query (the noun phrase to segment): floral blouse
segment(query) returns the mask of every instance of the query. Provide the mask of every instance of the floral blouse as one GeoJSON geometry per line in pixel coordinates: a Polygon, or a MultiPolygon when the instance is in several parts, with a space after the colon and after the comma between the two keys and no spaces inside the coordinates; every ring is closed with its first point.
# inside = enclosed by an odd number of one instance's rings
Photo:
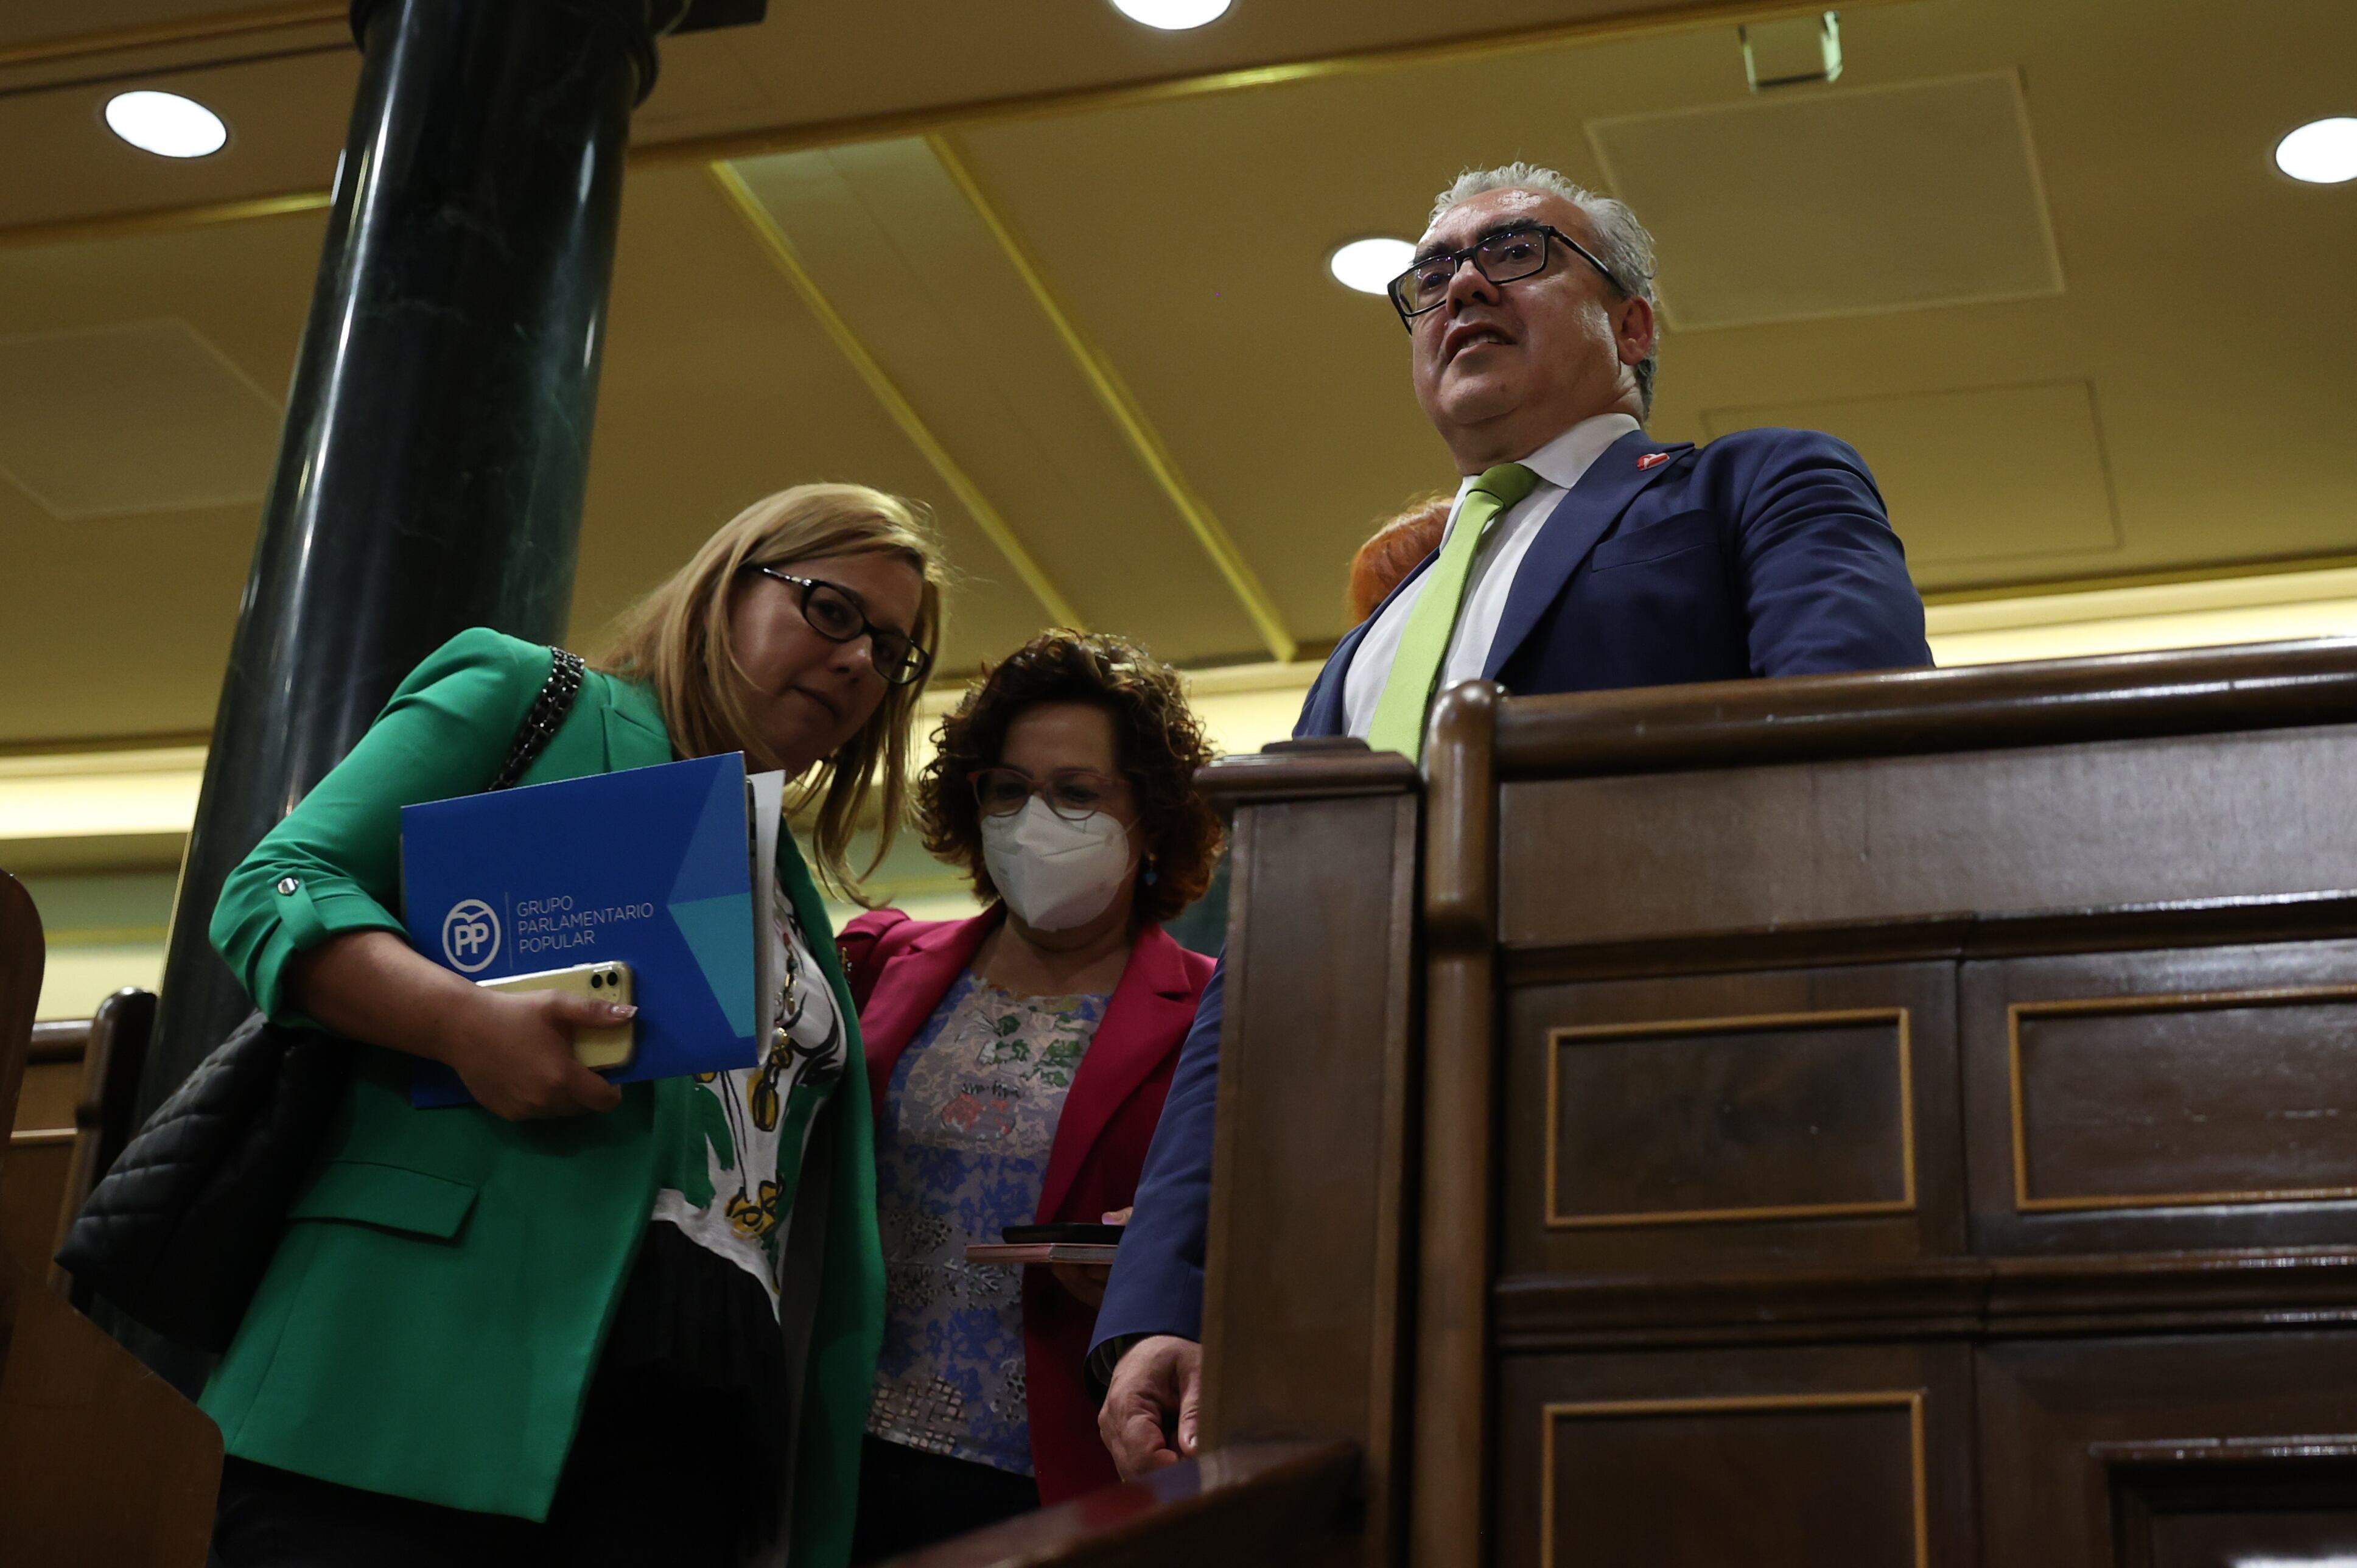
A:
{"type": "Polygon", "coordinates": [[[877,1437],[1025,1475],[1033,1469],[1028,1439],[1019,1269],[964,1262],[967,1243],[998,1241],[1004,1227],[1034,1221],[1057,1125],[1067,1094],[1110,998],[1105,994],[1022,996],[999,989],[970,971],[959,979],[898,1060],[887,1093],[877,1149],[878,1218],[887,1273],[886,1328],[868,1431],[877,1437]]]}

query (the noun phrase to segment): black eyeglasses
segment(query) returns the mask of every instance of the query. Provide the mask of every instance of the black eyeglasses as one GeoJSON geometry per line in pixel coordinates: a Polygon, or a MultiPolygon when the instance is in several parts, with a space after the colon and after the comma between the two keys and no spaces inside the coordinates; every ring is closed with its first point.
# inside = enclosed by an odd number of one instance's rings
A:
{"type": "Polygon", "coordinates": [[[1623,296],[1632,293],[1608,266],[1584,247],[1553,226],[1534,224],[1506,230],[1489,235],[1467,249],[1424,257],[1389,284],[1387,293],[1405,327],[1416,317],[1437,308],[1444,302],[1459,265],[1469,260],[1486,281],[1500,285],[1541,273],[1547,264],[1549,241],[1560,242],[1588,263],[1623,296]]]}
{"type": "Polygon", "coordinates": [[[1036,779],[1022,770],[1006,765],[976,769],[969,780],[979,808],[985,816],[1007,817],[1021,811],[1035,794],[1044,800],[1055,814],[1070,822],[1080,822],[1107,807],[1108,801],[1124,796],[1126,780],[1086,768],[1060,769],[1045,779],[1036,779]]]}
{"type": "Polygon", "coordinates": [[[902,634],[876,626],[845,590],[826,582],[791,575],[768,565],[756,565],[755,571],[799,589],[801,612],[807,624],[821,636],[839,643],[850,643],[864,635],[869,639],[871,665],[888,684],[908,685],[921,680],[932,656],[902,634]]]}

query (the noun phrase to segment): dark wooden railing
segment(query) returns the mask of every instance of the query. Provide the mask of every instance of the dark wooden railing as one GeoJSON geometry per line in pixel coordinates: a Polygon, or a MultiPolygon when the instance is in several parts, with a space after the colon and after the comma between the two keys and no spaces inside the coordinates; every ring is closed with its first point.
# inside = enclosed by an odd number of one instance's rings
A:
{"type": "Polygon", "coordinates": [[[1569,778],[2090,742],[2357,722],[2357,640],[2314,639],[2297,642],[1883,673],[1741,681],[1512,700],[1499,712],[1494,746],[1501,778],[1569,778]]]}
{"type": "Polygon", "coordinates": [[[1359,1455],[1348,1443],[1235,1444],[1133,1483],[1111,1487],[895,1561],[898,1568],[1198,1568],[1234,1563],[1282,1563],[1306,1568],[1334,1568],[1352,1561],[1360,1535],[1359,1455]]]}

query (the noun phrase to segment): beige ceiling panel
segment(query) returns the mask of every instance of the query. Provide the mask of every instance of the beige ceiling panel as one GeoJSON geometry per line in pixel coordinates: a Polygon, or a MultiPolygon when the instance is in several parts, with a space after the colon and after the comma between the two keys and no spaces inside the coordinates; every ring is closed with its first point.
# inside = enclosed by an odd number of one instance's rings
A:
{"type": "Polygon", "coordinates": [[[1649,105],[1703,83],[1742,94],[1741,59],[1729,29],[1577,51],[1557,50],[1297,84],[1257,92],[976,130],[961,144],[1082,325],[1108,351],[1297,635],[1324,640],[1347,630],[1343,592],[1351,553],[1407,497],[1455,483],[1455,467],[1412,398],[1406,335],[1383,300],[1346,291],[1326,274],[1326,256],[1338,242],[1368,233],[1418,234],[1434,194],[1465,166],[1530,156],[1594,182],[1601,178],[1568,105],[1609,111],[1649,105]]]}
{"type": "Polygon", "coordinates": [[[1666,113],[1589,121],[1587,129],[1613,192],[1639,210],[1666,257],[1661,286],[1664,315],[1673,328],[1686,330],[2058,294],[2063,285],[2017,73],[2005,71],[1878,88],[1791,89],[1736,103],[1666,113]]]}
{"type": "MultiPolygon", "coordinates": [[[[788,124],[869,120],[879,136],[914,128],[889,121],[950,106],[1014,107],[1035,96],[1146,85],[1177,79],[1259,67],[1287,76],[1292,65],[1413,48],[1432,39],[1466,40],[1523,30],[1661,25],[1721,9],[1715,0],[1461,0],[1439,9],[1421,0],[1240,0],[1224,16],[1200,29],[1168,32],[1132,23],[1105,0],[1022,0],[1014,4],[946,4],[942,0],[873,0],[858,6],[791,7],[773,3],[764,26],[731,35],[732,46],[785,112],[771,118],[788,124]]],[[[730,129],[716,117],[696,134],[730,129]]]]}
{"type": "Polygon", "coordinates": [[[13,0],[0,14],[0,46],[77,37],[95,32],[192,22],[250,7],[239,0],[13,0]]]}
{"type": "Polygon", "coordinates": [[[1008,260],[922,139],[906,140],[748,161],[739,169],[804,257],[821,288],[1089,626],[1135,637],[1166,658],[1187,660],[1260,655],[1253,628],[1232,592],[1125,446],[1008,260]]]}
{"type": "MultiPolygon", "coordinates": [[[[2091,381],[2101,389],[2101,427],[2123,542],[2109,556],[2031,558],[2011,566],[1916,561],[1925,588],[1996,588],[2017,583],[2357,552],[2357,446],[2346,435],[2357,413],[2357,296],[2341,277],[2357,239],[2352,188],[2298,187],[2272,170],[2267,153],[2285,128],[2346,99],[2345,60],[2357,57],[2357,6],[2296,0],[2240,8],[2185,0],[2145,6],[1989,1],[1892,6],[1843,16],[1847,70],[1840,88],[2019,67],[2069,292],[2041,298],[1669,335],[1654,428],[1675,437],[1702,436],[1702,410],[1790,404],[1978,386],[2091,381]]],[[[1663,269],[1674,288],[1684,257],[1664,252],[1663,269]]]]}
{"type": "MultiPolygon", "coordinates": [[[[2293,187],[2266,166],[2274,135],[2346,95],[2328,61],[2357,57],[2357,7],[2283,0],[2255,14],[2191,0],[2059,7],[2029,0],[1928,0],[1844,13],[1846,71],[1839,85],[1795,93],[1908,102],[1916,84],[1974,78],[2023,89],[2068,293],[1666,335],[1654,430],[1670,438],[1702,437],[1702,411],[1883,398],[1957,388],[2096,381],[2123,542],[2105,556],[2039,556],[2007,567],[1943,559],[1918,564],[1926,587],[1987,585],[2082,570],[2151,571],[2218,561],[2357,550],[2357,444],[2348,441],[2357,298],[2333,274],[2357,243],[2347,190],[2293,187]]],[[[1741,115],[1751,103],[1731,27],[1272,88],[1259,92],[987,127],[964,135],[973,161],[1092,335],[1105,345],[1300,633],[1337,632],[1344,562],[1374,517],[1409,492],[1448,481],[1451,467],[1408,397],[1405,338],[1379,302],[1347,295],[1321,275],[1326,250],[1354,234],[1416,232],[1430,192],[1459,166],[1523,156],[1608,186],[1584,124],[1707,110],[1741,115]]],[[[1660,265],[1673,301],[1688,269],[1752,258],[1741,235],[1688,242],[1664,235],[1660,265]]],[[[2015,239],[2037,229],[2017,179],[2015,239]]]]}
{"type": "Polygon", "coordinates": [[[1737,430],[1775,425],[1829,432],[1850,443],[1865,457],[1915,568],[1965,564],[1986,569],[2025,568],[2048,572],[2065,564],[2096,571],[2119,545],[2115,502],[2112,496],[2093,387],[2083,381],[1708,411],[1701,418],[1712,438],[1737,430]]]}
{"type": "Polygon", "coordinates": [[[11,156],[0,177],[0,222],[11,224],[59,221],[104,214],[183,207],[329,187],[344,141],[361,61],[356,51],[262,59],[199,70],[145,73],[0,95],[0,148],[40,148],[39,157],[11,156]],[[231,139],[221,151],[200,159],[169,159],[135,148],[113,134],[102,118],[107,99],[128,87],[164,90],[191,97],[221,115],[231,139]]]}
{"type": "MultiPolygon", "coordinates": [[[[202,732],[210,728],[252,552],[260,507],[253,501],[62,523],[13,487],[0,484],[0,556],[14,591],[0,622],[0,664],[11,676],[0,689],[0,744],[59,738],[202,732]]],[[[231,364],[249,401],[263,388],[274,402],[290,378],[324,226],[323,215],[306,214],[231,226],[178,230],[112,242],[0,251],[0,335],[103,330],[162,317],[183,321],[231,364]]],[[[199,472],[210,458],[189,458],[199,472]]]]}
{"type": "MultiPolygon", "coordinates": [[[[664,78],[633,125],[635,145],[750,137],[731,155],[927,130],[944,118],[1028,113],[1042,99],[1223,90],[1236,81],[1352,69],[1440,39],[1479,48],[1491,37],[1666,26],[1722,12],[1723,0],[1462,0],[1440,13],[1416,0],[1353,0],[1350,5],[1242,4],[1212,26],[1168,33],[1131,23],[1103,0],[1025,0],[1016,6],[906,0],[847,6],[771,5],[763,24],[667,41],[664,78]]],[[[332,5],[232,0],[23,0],[0,16],[0,146],[58,147],[74,169],[61,178],[47,165],[28,180],[0,177],[0,227],[323,188],[344,132],[358,61],[332,5]],[[131,80],[221,102],[241,140],[268,139],[312,160],[292,182],[284,157],[224,152],[202,177],[142,181],[92,154],[93,96],[131,80]],[[231,79],[258,72],[270,79],[271,93],[260,102],[231,79]]]]}
{"type": "Polygon", "coordinates": [[[626,195],[575,601],[573,639],[594,648],[608,618],[681,565],[711,532],[747,504],[791,485],[820,480],[863,482],[918,499],[932,507],[962,583],[952,596],[943,670],[964,670],[1020,642],[1048,618],[1029,593],[883,413],[772,265],[705,169],[677,168],[633,175],[626,195]]]}
{"type": "Polygon", "coordinates": [[[65,521],[228,506],[261,500],[276,448],[281,410],[242,371],[184,321],[169,320],[0,338],[0,471],[55,518],[65,521]]]}
{"type": "Polygon", "coordinates": [[[656,88],[632,114],[631,130],[635,141],[660,140],[675,134],[692,134],[714,124],[742,124],[775,116],[778,107],[739,51],[739,42],[750,35],[731,27],[671,38],[661,44],[656,88]]]}
{"type": "MultiPolygon", "coordinates": [[[[1843,9],[1846,73],[1833,88],[1792,90],[1818,102],[1991,74],[2019,81],[2068,293],[1667,334],[1654,431],[1701,439],[1722,413],[1832,424],[1878,456],[1926,588],[1972,587],[2357,552],[2357,395],[2352,395],[2357,188],[2296,187],[2266,162],[2275,138],[2309,116],[2346,112],[2357,10],[2345,0],[1920,0],[1843,9]],[[1971,553],[2031,513],[1991,489],[2011,468],[2017,489],[2086,496],[2091,417],[2056,389],[2097,385],[2120,544],[2103,551],[2088,498],[2013,555],[1971,553]],[[2050,389],[2045,420],[1941,404],[1959,389],[2050,389]],[[1913,412],[1915,453],[1860,422],[1913,412]]],[[[1461,166],[1527,156],[1605,186],[1586,124],[1749,108],[1732,26],[1420,64],[1208,95],[1130,95],[1125,107],[998,120],[958,134],[969,165],[1085,332],[1106,354],[1298,636],[1339,634],[1346,560],[1379,514],[1454,474],[1409,394],[1405,338],[1381,301],[1344,292],[1322,270],[1333,242],[1370,232],[1415,233],[1432,192],[1461,166]]],[[[801,478],[862,478],[932,499],[974,587],[959,597],[950,663],[1002,651],[1044,614],[845,362],[700,167],[681,166],[630,179],[578,593],[581,637],[748,499],[801,478]]],[[[1437,24],[1428,5],[1286,6],[1251,0],[1200,35],[1150,35],[1091,0],[1006,9],[893,0],[866,8],[788,11],[717,49],[681,43],[660,134],[723,130],[737,117],[820,119],[1092,80],[1141,81],[1307,39],[1404,38],[1437,24]],[[767,101],[727,80],[734,56],[767,101]]],[[[0,485],[0,554],[20,591],[0,625],[0,736],[100,736],[204,726],[252,544],[253,505],[65,525],[0,485]]],[[[0,337],[183,318],[269,392],[284,386],[310,287],[321,216],[0,252],[0,337]]],[[[220,162],[168,166],[111,142],[87,93],[44,120],[0,102],[0,138],[43,153],[0,174],[0,223],[30,201],[178,206],[218,198],[220,162]]],[[[957,305],[959,348],[1059,438],[1082,427],[1052,344],[1010,310],[983,315],[957,305]]],[[[305,115],[272,133],[265,105],[231,116],[258,190],[322,185],[341,132],[349,80],[333,93],[292,86],[276,98],[305,115]]],[[[1192,540],[1136,532],[1117,568],[1096,547],[1054,567],[1089,602],[1122,570],[1161,585],[1204,560],[1192,540]]],[[[1047,554],[1058,525],[1006,453],[959,428],[956,452],[990,483],[1047,554]]],[[[1453,8],[1452,31],[1574,14],[1555,0],[1453,8]]],[[[863,170],[893,225],[931,214],[935,199],[863,170]]],[[[1719,260],[1664,233],[1663,274],[1674,304],[1689,272],[1719,260]]],[[[1067,461],[1106,495],[1125,482],[1090,442],[1067,461]]],[[[967,415],[927,383],[924,406],[947,429],[967,415]]]]}

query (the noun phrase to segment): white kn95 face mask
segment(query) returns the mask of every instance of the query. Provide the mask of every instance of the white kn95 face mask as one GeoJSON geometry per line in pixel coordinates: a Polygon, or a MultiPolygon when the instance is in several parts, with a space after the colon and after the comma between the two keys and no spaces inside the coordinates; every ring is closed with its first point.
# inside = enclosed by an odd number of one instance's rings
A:
{"type": "Polygon", "coordinates": [[[1017,813],[983,818],[982,833],[985,865],[991,878],[1012,911],[1033,929],[1056,932],[1080,926],[1105,912],[1131,874],[1128,836],[1123,823],[1106,812],[1094,812],[1078,822],[1066,821],[1034,795],[1017,813]]]}

